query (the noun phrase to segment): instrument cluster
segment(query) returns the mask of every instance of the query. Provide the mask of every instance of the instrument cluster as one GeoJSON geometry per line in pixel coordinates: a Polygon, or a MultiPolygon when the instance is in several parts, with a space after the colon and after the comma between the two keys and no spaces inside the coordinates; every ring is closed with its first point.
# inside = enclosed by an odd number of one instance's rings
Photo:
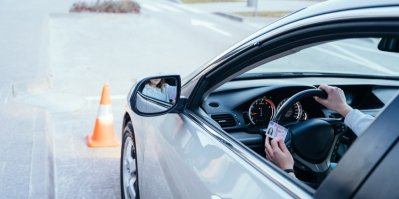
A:
{"type": "MultiPolygon", "coordinates": [[[[268,124],[269,121],[274,117],[276,113],[282,106],[286,102],[287,98],[277,101],[277,107],[274,101],[271,100],[271,97],[267,96],[264,96],[253,101],[250,105],[248,111],[248,117],[252,125],[264,124],[268,124]]],[[[297,102],[288,110],[284,116],[283,121],[287,123],[294,123],[299,121],[308,119],[308,114],[303,108],[302,104],[299,102],[297,102]]]]}

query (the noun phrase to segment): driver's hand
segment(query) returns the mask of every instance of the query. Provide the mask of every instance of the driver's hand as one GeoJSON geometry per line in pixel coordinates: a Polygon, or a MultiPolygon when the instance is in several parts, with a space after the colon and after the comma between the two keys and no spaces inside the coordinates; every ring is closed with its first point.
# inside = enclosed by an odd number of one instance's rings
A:
{"type": "Polygon", "coordinates": [[[346,102],[345,94],[344,94],[343,90],[337,87],[335,87],[329,86],[325,84],[321,84],[318,89],[324,90],[327,94],[328,95],[326,99],[323,99],[318,97],[314,97],[315,100],[319,103],[332,110],[336,111],[344,117],[349,113],[352,109],[346,102]]]}
{"type": "Polygon", "coordinates": [[[275,164],[282,169],[293,169],[294,163],[293,157],[287,148],[284,142],[284,140],[280,140],[276,141],[274,138],[270,143],[270,137],[266,135],[265,143],[265,147],[266,159],[267,159],[275,164]]]}

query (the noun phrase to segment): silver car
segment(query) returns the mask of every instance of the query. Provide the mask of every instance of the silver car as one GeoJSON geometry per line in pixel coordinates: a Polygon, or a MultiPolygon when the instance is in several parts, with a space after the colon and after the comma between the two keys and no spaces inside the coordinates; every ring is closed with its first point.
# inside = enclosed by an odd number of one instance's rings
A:
{"type": "Polygon", "coordinates": [[[123,135],[120,166],[122,198],[252,198],[399,198],[399,192],[397,188],[399,147],[398,143],[399,127],[399,99],[397,95],[399,88],[399,1],[374,1],[359,0],[355,1],[327,1],[305,9],[284,18],[262,29],[236,45],[187,77],[181,80],[179,74],[144,78],[130,90],[123,122],[123,135]],[[364,113],[374,116],[374,122],[358,137],[344,124],[343,117],[315,102],[313,96],[324,97],[324,93],[316,88],[323,83],[336,86],[344,90],[348,104],[364,113]],[[295,179],[265,159],[264,148],[265,130],[271,120],[289,129],[285,142],[295,159],[295,179]]]}

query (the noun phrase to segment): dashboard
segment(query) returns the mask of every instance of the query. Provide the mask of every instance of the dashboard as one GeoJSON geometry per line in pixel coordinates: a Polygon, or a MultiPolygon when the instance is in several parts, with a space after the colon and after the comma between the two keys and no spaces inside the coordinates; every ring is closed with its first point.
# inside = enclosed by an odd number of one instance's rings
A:
{"type": "MultiPolygon", "coordinates": [[[[301,91],[308,89],[313,89],[318,87],[318,82],[322,82],[331,85],[339,87],[344,90],[348,104],[357,109],[367,114],[375,116],[392,98],[396,96],[399,90],[399,86],[396,81],[382,80],[371,80],[364,83],[359,83],[358,79],[351,79],[331,78],[327,79],[307,78],[298,78],[302,81],[300,85],[297,81],[299,79],[279,80],[241,80],[228,82],[211,93],[203,103],[202,107],[206,113],[226,131],[232,136],[254,150],[263,151],[264,129],[268,127],[269,122],[288,98],[301,91]]],[[[280,124],[287,125],[315,118],[331,118],[344,119],[339,114],[334,111],[328,109],[316,102],[312,97],[302,99],[293,105],[285,115],[280,124]]]]}
{"type": "MultiPolygon", "coordinates": [[[[398,95],[399,91],[399,82],[394,80],[380,79],[343,78],[335,77],[314,77],[310,78],[302,77],[300,78],[257,79],[234,80],[226,83],[214,91],[203,101],[202,108],[209,117],[205,117],[211,122],[216,123],[226,132],[231,136],[261,156],[265,158],[265,152],[264,143],[266,130],[270,121],[288,99],[299,92],[309,89],[314,89],[318,87],[320,82],[341,88],[344,91],[347,102],[350,106],[372,116],[377,116],[390,101],[398,95]]],[[[357,137],[353,132],[342,123],[344,119],[340,114],[321,105],[312,96],[303,98],[293,104],[278,123],[289,129],[290,127],[301,126],[300,122],[307,124],[320,120],[311,120],[317,118],[325,118],[321,120],[337,121],[342,125],[333,127],[337,133],[330,152],[329,161],[332,163],[338,163],[350,147],[357,137]]],[[[294,166],[296,170],[295,174],[297,178],[315,188],[318,186],[318,177],[311,172],[308,166],[302,164],[296,161],[294,166]]],[[[288,144],[287,149],[295,153],[295,145],[288,144]]],[[[290,137],[293,136],[289,132],[286,142],[291,143],[290,137]]]]}

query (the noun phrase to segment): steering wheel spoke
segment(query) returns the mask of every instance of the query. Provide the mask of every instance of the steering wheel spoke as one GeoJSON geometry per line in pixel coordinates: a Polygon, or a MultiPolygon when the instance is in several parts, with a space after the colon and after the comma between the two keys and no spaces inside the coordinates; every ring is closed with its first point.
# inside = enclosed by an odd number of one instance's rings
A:
{"type": "Polygon", "coordinates": [[[339,135],[345,133],[348,129],[348,128],[345,124],[343,119],[331,118],[320,118],[323,120],[329,123],[333,128],[334,129],[334,133],[335,135],[339,135]]]}
{"type": "Polygon", "coordinates": [[[305,160],[296,154],[293,154],[293,157],[297,164],[296,165],[297,167],[302,169],[303,170],[309,169],[314,172],[317,173],[321,173],[325,172],[329,169],[331,164],[330,159],[325,159],[323,162],[319,163],[312,163],[308,161],[305,160]]]}

